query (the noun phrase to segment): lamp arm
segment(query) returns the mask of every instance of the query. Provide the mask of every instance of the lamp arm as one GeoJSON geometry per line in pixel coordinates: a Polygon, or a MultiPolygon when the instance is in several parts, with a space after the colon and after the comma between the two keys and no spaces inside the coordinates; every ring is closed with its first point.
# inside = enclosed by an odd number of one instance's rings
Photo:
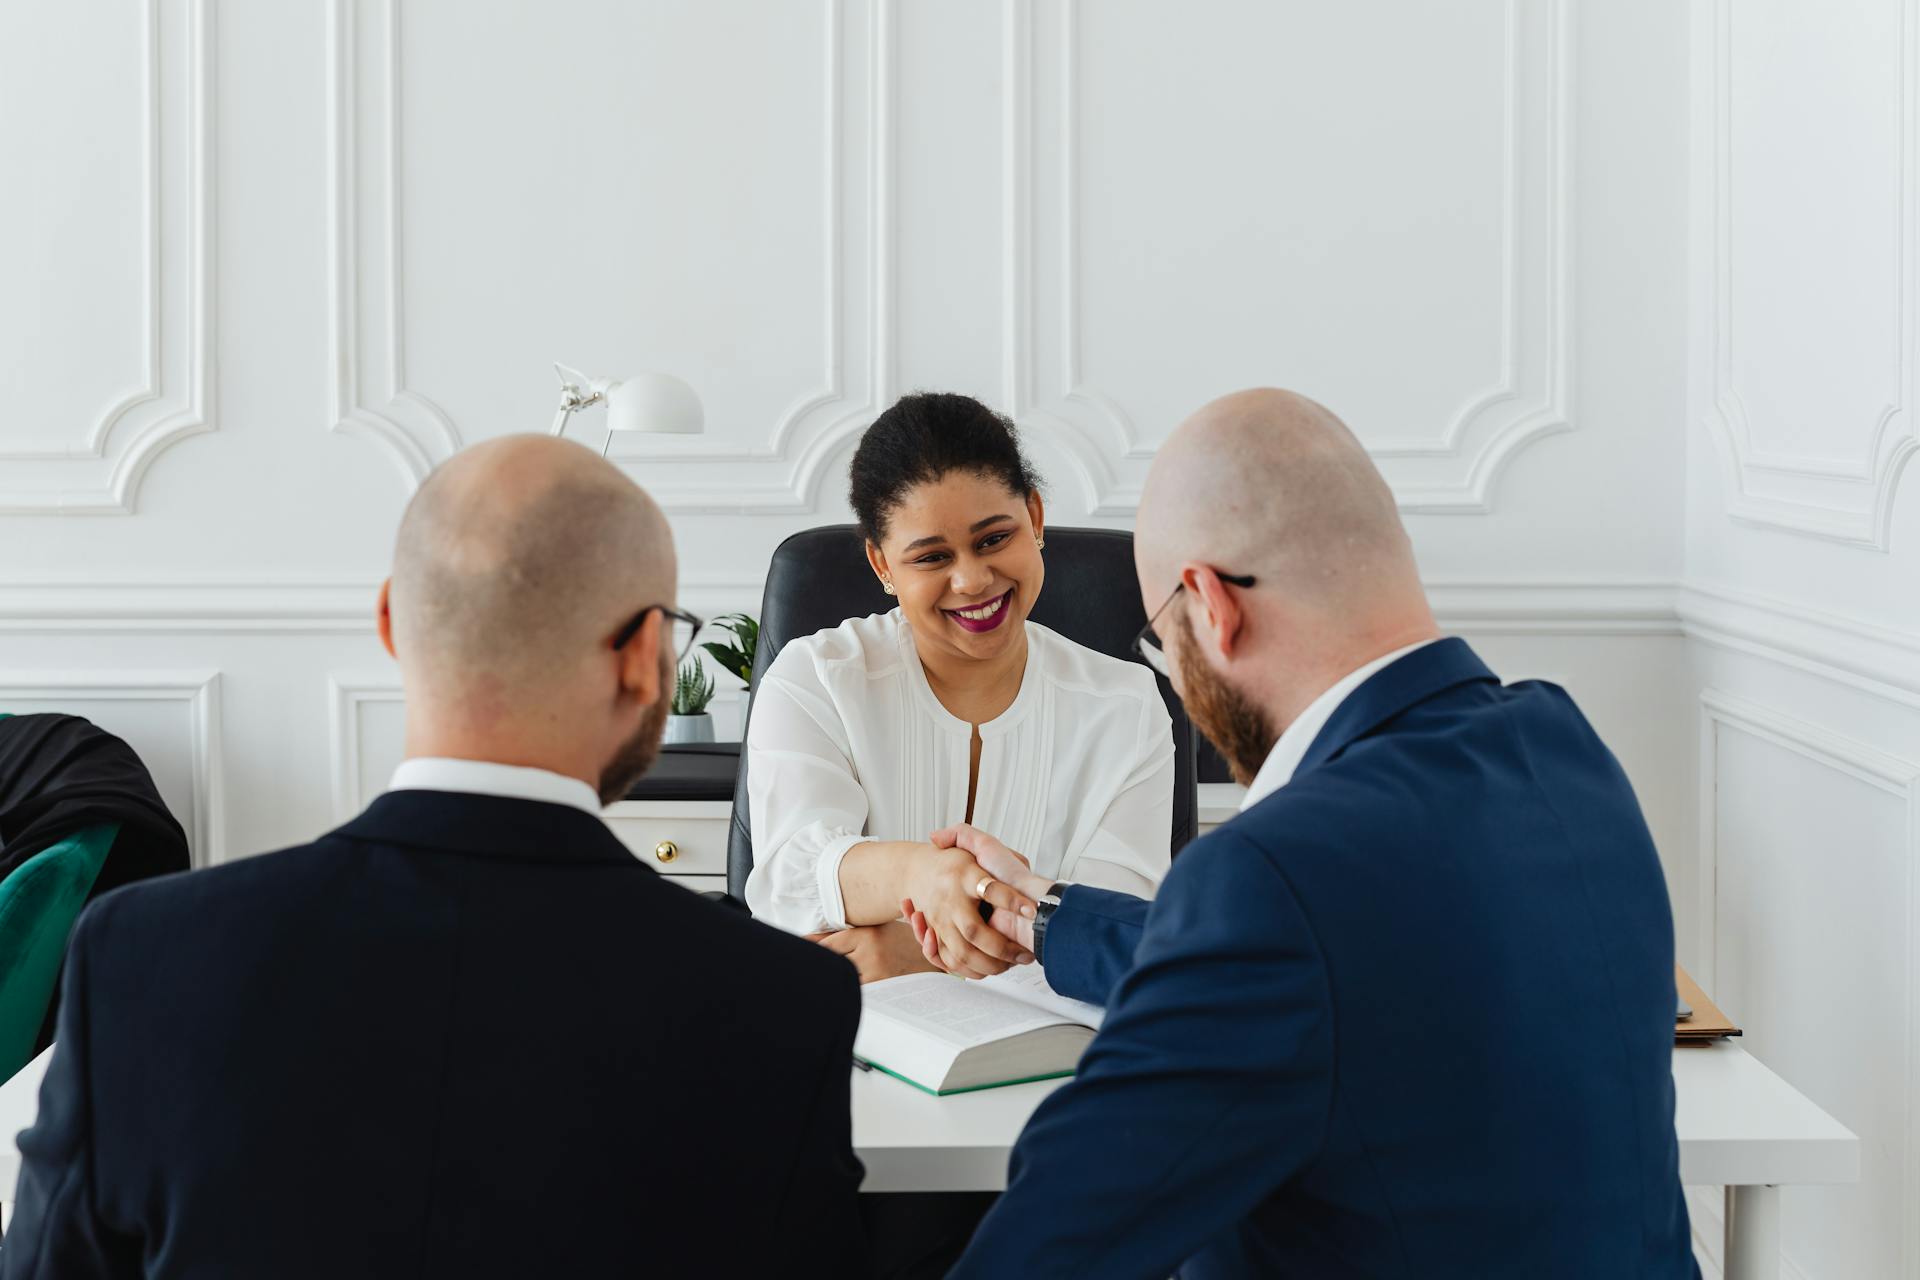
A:
{"type": "Polygon", "coordinates": [[[550,434],[556,437],[562,436],[567,422],[573,412],[599,403],[605,399],[605,394],[597,390],[582,395],[578,387],[571,384],[566,384],[562,387],[560,400],[550,434]]]}

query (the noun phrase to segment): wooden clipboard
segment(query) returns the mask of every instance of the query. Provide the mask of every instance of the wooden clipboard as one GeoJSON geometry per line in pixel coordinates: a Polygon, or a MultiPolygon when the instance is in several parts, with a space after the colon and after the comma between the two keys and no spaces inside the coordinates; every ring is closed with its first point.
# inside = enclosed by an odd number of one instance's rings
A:
{"type": "Polygon", "coordinates": [[[1675,1041],[1677,1045],[1696,1044],[1743,1034],[1741,1029],[1716,1006],[1683,969],[1676,965],[1675,976],[1679,998],[1693,1010],[1690,1017],[1676,1021],[1675,1041]]]}

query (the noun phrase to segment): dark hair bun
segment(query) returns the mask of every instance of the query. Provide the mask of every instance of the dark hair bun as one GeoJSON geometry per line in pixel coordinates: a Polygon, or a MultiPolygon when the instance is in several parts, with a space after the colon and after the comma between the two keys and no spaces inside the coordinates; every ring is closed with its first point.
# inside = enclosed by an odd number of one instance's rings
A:
{"type": "Polygon", "coordinates": [[[1013,422],[969,396],[953,393],[922,392],[905,396],[877,417],[864,434],[851,462],[849,499],[864,536],[877,543],[884,535],[888,518],[910,489],[957,471],[974,471],[997,479],[1022,499],[1040,490],[1040,481],[1021,451],[1013,422]]]}

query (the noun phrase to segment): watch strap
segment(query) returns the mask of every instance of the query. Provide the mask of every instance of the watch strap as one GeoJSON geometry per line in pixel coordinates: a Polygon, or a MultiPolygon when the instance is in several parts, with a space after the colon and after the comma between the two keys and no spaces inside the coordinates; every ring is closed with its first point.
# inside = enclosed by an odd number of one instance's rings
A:
{"type": "Polygon", "coordinates": [[[1064,882],[1056,882],[1037,900],[1033,925],[1034,954],[1036,962],[1044,965],[1044,951],[1047,926],[1053,914],[1061,904],[1062,896],[1069,886],[1064,882]]]}

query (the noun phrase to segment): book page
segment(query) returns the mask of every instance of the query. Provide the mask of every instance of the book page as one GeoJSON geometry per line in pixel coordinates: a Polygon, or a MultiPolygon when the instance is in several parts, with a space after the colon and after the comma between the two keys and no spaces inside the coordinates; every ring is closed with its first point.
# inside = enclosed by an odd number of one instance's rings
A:
{"type": "Polygon", "coordinates": [[[1085,1026],[1098,1030],[1104,1018],[1104,1008],[1059,994],[1050,987],[1040,964],[1014,966],[1001,974],[977,981],[976,985],[1016,999],[1085,1026]]]}
{"type": "Polygon", "coordinates": [[[962,1048],[991,1042],[1043,1027],[1061,1025],[1074,1021],[1003,993],[987,990],[981,982],[963,980],[944,973],[911,974],[868,984],[861,988],[864,1007],[949,1044],[962,1048]]]}

